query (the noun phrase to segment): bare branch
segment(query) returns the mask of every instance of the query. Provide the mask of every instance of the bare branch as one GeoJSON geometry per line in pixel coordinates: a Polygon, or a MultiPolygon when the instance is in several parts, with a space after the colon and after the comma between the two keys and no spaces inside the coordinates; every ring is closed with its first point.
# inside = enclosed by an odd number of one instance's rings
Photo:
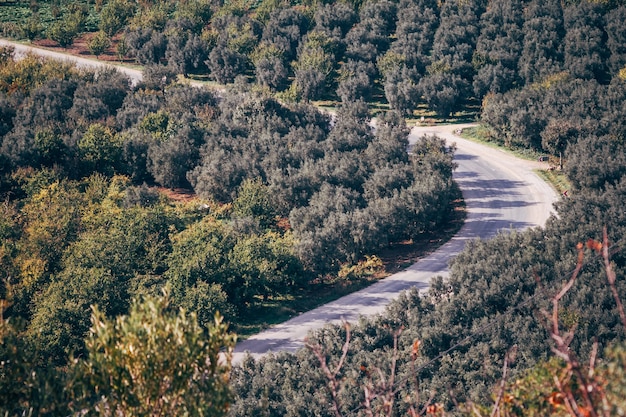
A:
{"type": "Polygon", "coordinates": [[[598,344],[597,340],[595,340],[592,347],[592,351],[590,357],[588,373],[588,378],[591,378],[590,379],[594,377],[595,368],[595,364],[597,356],[598,348],[598,344]]]}
{"type": "Polygon", "coordinates": [[[552,299],[553,308],[552,317],[552,325],[551,332],[553,336],[559,336],[558,311],[559,302],[564,295],[570,290],[574,283],[583,265],[583,261],[584,255],[582,242],[577,245],[578,255],[577,264],[575,269],[571,277],[565,285],[561,289],[552,299]]]}
{"type": "MultiPolygon", "coordinates": [[[[554,376],[555,385],[561,394],[563,398],[563,402],[568,412],[571,416],[578,417],[582,417],[578,410],[578,407],[576,401],[573,397],[571,390],[565,388],[565,387],[557,376],[554,376]]],[[[571,376],[571,373],[568,372],[568,380],[571,376]]]]}
{"type": "Polygon", "coordinates": [[[342,349],[342,356],[332,372],[326,360],[326,355],[322,347],[318,344],[311,344],[306,341],[306,347],[312,351],[320,363],[320,366],[327,379],[332,401],[332,408],[336,417],[342,417],[339,397],[340,383],[337,379],[338,374],[342,368],[348,353],[350,342],[351,333],[350,332],[350,327],[348,323],[344,323],[344,327],[346,328],[346,339],[342,349]]]}
{"type": "Polygon", "coordinates": [[[567,371],[566,376],[563,381],[555,375],[554,379],[556,385],[564,399],[564,403],[570,414],[576,417],[582,417],[583,415],[570,388],[562,383],[566,380],[569,380],[573,374],[577,377],[582,388],[579,390],[584,402],[585,408],[585,416],[597,417],[590,394],[597,385],[592,383],[583,373],[580,365],[569,346],[573,339],[575,332],[575,326],[562,335],[560,334],[558,316],[559,302],[572,287],[583,265],[584,252],[583,251],[583,246],[580,242],[577,246],[578,254],[577,265],[570,279],[552,299],[553,309],[549,327],[550,335],[556,345],[552,350],[555,354],[566,362],[567,366],[567,371]]]}
{"type": "MultiPolygon", "coordinates": [[[[421,412],[422,415],[426,413],[429,408],[433,406],[432,402],[433,402],[435,395],[435,393],[431,393],[431,394],[428,400],[424,406],[421,412]]],[[[437,407],[436,403],[433,407],[437,407]]],[[[417,405],[420,403],[416,402],[416,406],[417,405]]],[[[457,407],[458,409],[458,404],[457,407]]]]}
{"type": "Polygon", "coordinates": [[[509,363],[515,356],[517,350],[517,346],[515,345],[507,351],[504,359],[503,370],[503,374],[500,383],[499,391],[498,396],[494,404],[493,411],[492,409],[491,417],[500,416],[500,404],[504,395],[506,386],[506,382],[508,375],[508,367],[509,363]]]}
{"type": "Polygon", "coordinates": [[[342,351],[342,355],[339,362],[338,363],[332,376],[336,376],[343,366],[344,363],[346,359],[349,348],[350,341],[351,335],[350,328],[350,324],[346,322],[345,321],[344,326],[346,330],[346,340],[343,346],[342,351]]]}
{"type": "Polygon", "coordinates": [[[393,351],[391,367],[391,374],[386,384],[385,384],[383,380],[383,389],[385,390],[384,401],[384,407],[387,412],[387,416],[391,417],[393,411],[393,407],[395,396],[394,387],[398,356],[398,341],[399,337],[402,332],[403,328],[400,328],[394,332],[393,351]]]}
{"type": "Polygon", "coordinates": [[[363,404],[365,409],[366,415],[369,417],[373,417],[374,415],[371,406],[371,401],[374,397],[375,399],[375,394],[372,393],[369,388],[366,383],[366,385],[364,385],[364,400],[363,404]]]}
{"type": "Polygon", "coordinates": [[[471,409],[472,413],[476,415],[478,417],[483,417],[479,410],[478,410],[473,402],[471,402],[471,409]]]}
{"type": "MultiPolygon", "coordinates": [[[[370,378],[370,387],[364,386],[365,396],[363,404],[367,415],[373,415],[372,404],[372,400],[379,398],[382,400],[382,409],[384,414],[388,416],[393,416],[396,391],[394,389],[398,356],[398,339],[403,330],[402,327],[392,333],[394,337],[392,355],[390,367],[390,373],[387,379],[383,370],[377,367],[373,369],[378,377],[378,382],[374,383],[373,379],[370,378]]],[[[370,372],[368,376],[372,373],[370,372]]]]}
{"type": "Polygon", "coordinates": [[[608,235],[606,225],[603,229],[603,239],[602,252],[604,260],[607,277],[613,296],[616,302],[622,323],[626,330],[626,314],[624,310],[619,294],[615,285],[616,277],[615,271],[613,269],[610,262],[609,251],[609,246],[608,235]]]}

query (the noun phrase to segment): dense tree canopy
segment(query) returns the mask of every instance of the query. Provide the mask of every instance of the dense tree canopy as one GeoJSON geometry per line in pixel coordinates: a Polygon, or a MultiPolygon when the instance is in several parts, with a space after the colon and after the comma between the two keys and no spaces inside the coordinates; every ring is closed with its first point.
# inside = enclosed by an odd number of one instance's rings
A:
{"type": "MultiPolygon", "coordinates": [[[[66,48],[87,31],[94,55],[113,54],[145,66],[144,81],[136,86],[114,70],[81,70],[31,56],[15,61],[9,48],[0,51],[0,360],[0,411],[10,414],[67,414],[87,411],[142,413],[142,403],[156,401],[164,413],[224,412],[232,398],[225,385],[228,371],[215,360],[221,346],[233,343],[214,315],[219,310],[235,327],[260,301],[294,295],[309,285],[396,242],[415,238],[446,223],[453,194],[453,150],[436,137],[421,137],[410,155],[406,152],[408,130],[403,117],[430,111],[447,118],[467,104],[482,103],[481,118],[493,141],[562,156],[571,191],[545,227],[470,243],[452,264],[449,280],[435,279],[427,296],[405,293],[384,315],[355,325],[341,376],[341,411],[362,412],[366,387],[381,383],[375,375],[390,373],[394,359],[399,383],[393,394],[398,413],[412,412],[406,398],[418,392],[422,407],[429,397],[446,408],[463,399],[485,404],[502,373],[503,357],[517,345],[517,358],[509,370],[523,383],[529,369],[543,371],[550,353],[549,335],[538,314],[577,263],[576,243],[591,239],[578,280],[561,303],[563,325],[577,327],[570,349],[585,359],[596,339],[603,349],[624,337],[602,262],[592,251],[605,226],[614,245],[611,264],[619,277],[615,291],[625,294],[623,244],[626,159],[626,6],[623,1],[482,1],[380,0],[337,2],[214,2],[203,0],[140,2],[114,0],[90,3],[34,2],[9,6],[16,22],[0,21],[1,34],[36,40],[45,36],[66,48]],[[217,93],[176,82],[179,74],[230,85],[217,93]],[[330,117],[307,104],[315,99],[339,101],[335,117],[330,117]],[[199,198],[187,203],[168,199],[166,190],[190,188],[199,198]],[[186,379],[158,388],[147,375],[173,373],[186,379]],[[131,354],[139,341],[154,350],[146,361],[131,354]],[[391,111],[379,114],[374,129],[367,101],[391,111]],[[142,325],[148,318],[158,338],[146,343],[142,325]],[[112,382],[111,375],[133,376],[133,384],[112,382]],[[164,286],[170,288],[169,302],[155,298],[164,286]],[[180,344],[163,343],[176,337],[180,344]]],[[[325,376],[315,349],[247,361],[232,373],[233,415],[333,415],[325,376]]],[[[333,362],[340,355],[347,329],[329,326],[309,338],[333,362]]],[[[378,399],[371,406],[384,411],[387,403],[378,399]]]]}
{"type": "MultiPolygon", "coordinates": [[[[436,403],[441,410],[467,400],[479,405],[490,404],[502,377],[503,362],[511,349],[515,349],[515,360],[507,363],[512,387],[507,402],[515,411],[516,401],[529,401],[517,415],[525,415],[529,408],[545,406],[539,414],[558,415],[558,409],[548,407],[544,398],[561,389],[554,385],[555,372],[545,373],[555,365],[548,361],[552,345],[542,310],[551,311],[551,299],[570,277],[577,263],[577,244],[582,256],[581,269],[572,287],[559,303],[559,323],[565,329],[575,329],[569,352],[586,361],[594,343],[599,343],[600,353],[625,337],[626,332],[605,272],[605,261],[594,251],[602,240],[602,228],[607,227],[611,267],[619,277],[623,276],[625,265],[623,233],[626,220],[622,205],[625,197],[624,144],[609,137],[589,137],[572,146],[566,170],[576,188],[569,197],[557,204],[558,215],[551,218],[545,227],[511,234],[502,234],[491,240],[471,242],[453,261],[449,279],[436,278],[425,297],[415,290],[402,295],[382,316],[363,320],[351,326],[348,353],[336,378],[332,381],[323,370],[322,359],[333,369],[339,362],[347,334],[344,326],[329,326],[309,336],[308,347],[293,354],[270,355],[256,361],[249,359],[234,369],[233,384],[237,397],[231,415],[244,415],[261,407],[272,415],[336,415],[332,404],[339,404],[340,415],[361,415],[369,407],[382,409],[390,397],[397,413],[409,413],[411,405],[418,409],[436,403]],[[331,396],[331,381],[337,384],[338,401],[331,396]],[[533,390],[543,390],[539,400],[528,397],[533,390]],[[385,384],[394,372],[396,382],[390,390],[385,384]],[[549,375],[545,382],[537,382],[539,375],[549,375]]],[[[622,300],[626,290],[623,279],[617,279],[616,290],[622,300]]],[[[615,404],[622,404],[617,396],[610,399],[615,404]]],[[[598,410],[605,406],[597,401],[598,410]]]]}
{"type": "MultiPolygon", "coordinates": [[[[10,302],[2,316],[20,324],[9,332],[29,346],[29,362],[44,374],[72,365],[71,357],[89,357],[105,368],[112,366],[88,337],[90,309],[97,305],[99,321],[116,323],[109,331],[135,332],[134,323],[118,321],[125,315],[148,314],[132,302],[157,295],[164,286],[171,288],[170,306],[193,312],[202,331],[210,331],[217,311],[236,327],[259,305],[274,298],[288,297],[336,274],[339,270],[400,241],[415,238],[446,223],[455,194],[452,181],[453,150],[436,137],[423,137],[412,157],[406,152],[408,131],[404,119],[394,111],[380,117],[375,130],[365,101],[345,102],[334,119],[309,105],[282,102],[242,81],[217,96],[207,90],[159,80],[157,74],[170,68],[156,66],[137,87],[113,70],[78,70],[28,57],[22,62],[9,59],[4,70],[3,111],[1,193],[3,199],[1,229],[2,297],[10,302]],[[190,203],[168,199],[164,191],[183,187],[197,195],[190,203]]],[[[84,398],[91,405],[104,400],[102,407],[132,408],[138,392],[119,392],[117,386],[106,387],[97,381],[87,390],[103,390],[104,397],[84,398]]],[[[308,52],[299,48],[297,57],[331,50],[327,34],[309,37],[308,52]]],[[[155,28],[137,28],[135,36],[153,39],[155,28]]]]}
{"type": "Polygon", "coordinates": [[[482,100],[487,94],[500,93],[538,83],[563,70],[572,77],[608,84],[626,65],[623,23],[625,5],[620,1],[541,1],[537,0],[493,1],[372,0],[351,2],[310,3],[265,1],[258,4],[225,4],[201,0],[134,4],[125,0],[111,0],[100,3],[58,7],[42,2],[42,9],[52,8],[50,17],[42,21],[40,15],[29,10],[19,11],[26,16],[20,23],[22,30],[15,32],[5,23],[5,32],[30,38],[49,37],[65,48],[84,32],[99,31],[88,38],[92,52],[97,55],[117,50],[120,57],[134,60],[139,64],[167,66],[175,74],[198,76],[222,83],[233,83],[238,76],[244,76],[290,100],[341,100],[368,99],[372,93],[395,109],[410,114],[423,103],[444,117],[474,100],[482,100]],[[364,70],[366,65],[376,65],[390,53],[398,55],[392,67],[377,71],[364,70]],[[354,61],[362,64],[356,72],[354,61]]]}

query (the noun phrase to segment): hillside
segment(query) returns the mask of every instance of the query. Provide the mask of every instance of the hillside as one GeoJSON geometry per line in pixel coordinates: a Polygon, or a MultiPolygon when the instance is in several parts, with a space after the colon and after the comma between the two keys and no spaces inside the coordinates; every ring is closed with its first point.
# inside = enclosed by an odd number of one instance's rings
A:
{"type": "Polygon", "coordinates": [[[626,141],[626,5],[619,1],[436,1],[422,0],[288,3],[274,0],[223,3],[200,0],[144,2],[115,1],[0,3],[1,34],[66,47],[83,38],[94,55],[107,55],[144,66],[144,81],[134,87],[125,76],[110,70],[81,70],[31,56],[15,62],[6,48],[0,55],[0,291],[2,319],[0,329],[0,409],[9,415],[74,413],[158,415],[191,414],[345,415],[462,412],[461,402],[487,412],[505,372],[517,385],[510,386],[511,416],[570,412],[559,404],[544,406],[553,393],[570,394],[570,408],[601,409],[603,399],[619,398],[619,375],[625,331],[616,302],[625,295],[624,268],[626,141]],[[457,193],[452,180],[453,150],[437,137],[423,136],[410,156],[406,152],[409,119],[447,120],[478,112],[488,139],[509,147],[524,147],[562,158],[571,188],[545,227],[471,243],[452,264],[449,280],[435,279],[427,296],[406,293],[381,316],[354,325],[348,334],[345,327],[329,327],[310,337],[310,348],[245,363],[232,370],[223,362],[234,343],[215,311],[236,327],[257,314],[258,305],[299,295],[322,282],[376,274],[385,248],[442,230],[452,218],[457,193]],[[569,373],[574,355],[586,364],[596,351],[607,395],[588,398],[576,387],[585,381],[569,373]],[[541,311],[551,311],[553,297],[578,266],[575,282],[558,303],[559,328],[575,330],[567,345],[559,344],[541,311]],[[220,96],[179,82],[177,75],[228,85],[220,96]],[[177,202],[158,192],[157,187],[191,189],[200,199],[177,202]],[[334,120],[309,104],[317,99],[338,106],[334,120]],[[384,127],[374,131],[368,123],[374,111],[384,127]],[[552,347],[560,349],[566,363],[551,361],[552,347]],[[329,377],[323,364],[339,364],[343,364],[329,377]],[[612,270],[617,277],[613,286],[606,284],[612,270]]]}

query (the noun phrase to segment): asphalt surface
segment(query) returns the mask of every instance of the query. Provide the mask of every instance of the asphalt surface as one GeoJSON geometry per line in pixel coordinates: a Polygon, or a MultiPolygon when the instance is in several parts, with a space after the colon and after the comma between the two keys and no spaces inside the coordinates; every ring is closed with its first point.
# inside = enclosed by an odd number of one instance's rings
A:
{"type": "Polygon", "coordinates": [[[233,363],[241,362],[247,352],[257,358],[269,352],[287,351],[292,352],[304,346],[304,339],[311,330],[318,329],[329,323],[354,322],[361,316],[368,316],[383,313],[387,305],[402,292],[413,287],[426,290],[432,277],[439,275],[448,276],[448,262],[462,250],[467,241],[476,238],[488,239],[498,233],[544,225],[552,210],[552,205],[558,198],[553,189],[536,175],[532,170],[546,166],[512,157],[504,152],[462,139],[454,134],[455,130],[465,126],[416,127],[412,129],[409,139],[411,144],[424,134],[436,134],[451,144],[456,142],[457,148],[455,159],[458,165],[453,176],[461,188],[466,205],[467,217],[463,227],[451,240],[429,255],[423,258],[405,270],[392,275],[364,289],[300,315],[238,343],[235,349],[233,363]]]}

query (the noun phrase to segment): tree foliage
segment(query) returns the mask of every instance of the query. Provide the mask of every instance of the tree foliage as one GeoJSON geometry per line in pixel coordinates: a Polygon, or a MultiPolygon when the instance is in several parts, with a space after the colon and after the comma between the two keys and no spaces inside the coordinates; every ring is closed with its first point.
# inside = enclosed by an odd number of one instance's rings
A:
{"type": "MultiPolygon", "coordinates": [[[[620,1],[488,1],[437,2],[432,0],[368,1],[298,4],[267,0],[253,6],[240,2],[222,4],[201,0],[132,4],[126,0],[116,0],[92,6],[51,7],[55,12],[51,22],[40,11],[20,20],[19,32],[30,38],[46,35],[66,47],[84,31],[99,31],[112,38],[120,57],[135,59],[138,64],[165,64],[177,74],[207,77],[222,84],[229,84],[242,75],[290,100],[359,98],[366,83],[394,109],[410,113],[422,103],[445,116],[447,111],[439,102],[452,102],[454,107],[482,99],[487,95],[538,83],[564,70],[575,78],[594,79],[605,86],[626,65],[622,26],[624,6],[620,1]],[[392,70],[369,73],[367,81],[359,70],[358,77],[346,77],[338,68],[351,60],[372,66],[391,52],[402,57],[403,62],[392,70]],[[437,80],[424,81],[424,90],[415,88],[422,80],[446,75],[447,93],[435,100],[431,91],[437,80]],[[321,36],[328,38],[323,54],[310,40],[321,36]]],[[[103,36],[96,35],[92,43],[105,40],[103,36]]]]}
{"type": "MultiPolygon", "coordinates": [[[[133,302],[128,315],[110,319],[95,306],[91,318],[91,327],[85,341],[87,348],[85,356],[75,359],[62,370],[39,364],[40,360],[19,332],[19,327],[3,318],[0,324],[1,377],[3,382],[0,392],[0,410],[8,415],[34,414],[153,415],[169,415],[183,413],[190,415],[225,415],[232,399],[231,391],[228,385],[230,369],[230,356],[236,339],[218,315],[204,328],[200,327],[194,313],[172,309],[166,294],[159,297],[149,297],[133,302]]],[[[3,299],[3,313],[7,306],[3,299]]]]}
{"type": "Polygon", "coordinates": [[[113,36],[125,27],[130,18],[134,16],[135,10],[134,4],[125,0],[114,0],[107,3],[102,9],[100,15],[100,29],[109,36],[113,36]]]}
{"type": "MultiPolygon", "coordinates": [[[[418,384],[411,382],[390,397],[402,413],[410,413],[412,405],[401,400],[419,392],[422,409],[432,391],[442,408],[468,398],[485,407],[494,384],[502,375],[502,362],[511,345],[518,345],[518,359],[508,370],[523,379],[529,368],[543,372],[549,349],[535,312],[548,302],[541,296],[559,287],[577,257],[573,249],[578,241],[599,240],[599,229],[608,225],[611,240],[620,242],[624,219],[624,132],[626,121],[624,5],[617,2],[559,1],[386,1],[287,5],[272,1],[222,4],[203,0],[131,4],[122,0],[106,2],[97,16],[76,4],[58,8],[54,22],[34,17],[27,36],[37,37],[40,29],[66,47],[83,31],[99,29],[116,40],[124,32],[124,41],[113,46],[146,67],[143,84],[131,87],[128,79],[115,72],[72,69],[70,66],[29,56],[16,61],[9,49],[0,53],[0,294],[12,300],[2,311],[2,378],[25,383],[1,385],[2,410],[10,414],[130,413],[149,401],[166,414],[203,411],[219,414],[230,401],[224,381],[226,367],[214,375],[219,383],[207,387],[197,372],[207,371],[200,334],[224,327],[213,322],[216,310],[235,324],[261,301],[297,293],[312,280],[445,223],[452,197],[453,149],[434,136],[419,139],[410,154],[406,153],[408,132],[403,116],[425,105],[442,117],[453,113],[464,103],[482,102],[482,119],[497,142],[565,155],[564,170],[572,184],[571,197],[557,203],[558,214],[544,228],[474,242],[453,263],[448,281],[436,279],[425,298],[413,292],[400,297],[385,316],[362,322],[351,333],[351,350],[347,353],[340,397],[343,411],[360,407],[366,397],[363,387],[380,388],[377,370],[390,371],[393,363],[401,380],[416,381],[413,365],[419,365],[418,384]],[[176,84],[176,75],[205,76],[220,83],[234,83],[217,97],[206,90],[176,84]],[[166,390],[163,378],[146,378],[150,372],[177,374],[166,366],[188,365],[185,389],[166,390]],[[317,99],[343,100],[334,119],[302,103],[283,103],[271,95],[305,101],[317,99]],[[155,187],[191,187],[203,200],[175,203],[158,193],[155,187]],[[78,387],[57,374],[59,369],[70,370],[69,354],[82,355],[78,387]],[[375,129],[365,100],[385,100],[392,110],[377,118],[375,129]],[[140,325],[141,318],[163,315],[151,322],[160,339],[147,341],[140,325]],[[129,355],[131,344],[140,341],[153,349],[151,359],[129,355]],[[168,330],[188,330],[181,345],[167,345],[168,330]],[[167,283],[172,286],[171,304],[152,298],[167,283]],[[111,371],[120,378],[136,375],[139,385],[112,384],[111,371]],[[87,318],[91,305],[99,305],[91,334],[87,318]],[[195,313],[198,321],[172,311],[180,306],[195,313]],[[48,390],[54,378],[68,389],[48,390]],[[410,359],[417,339],[419,358],[410,359]],[[472,344],[459,343],[471,333],[472,344]],[[144,305],[131,301],[146,296],[144,305]],[[176,363],[159,356],[172,354],[176,363]]],[[[322,387],[328,382],[314,350],[247,362],[232,374],[237,397],[234,416],[265,412],[275,415],[332,414],[328,404],[335,400],[322,387]]],[[[571,350],[584,357],[592,348],[594,335],[602,348],[624,336],[613,311],[611,294],[600,280],[602,264],[587,262],[578,283],[563,301],[564,320],[577,325],[571,350]]],[[[328,353],[327,365],[341,355],[347,331],[328,327],[309,339],[328,353]]],[[[613,254],[614,269],[623,275],[624,258],[619,250],[613,254]]],[[[385,401],[372,401],[373,410],[385,410],[385,401]]]]}
{"type": "Polygon", "coordinates": [[[100,31],[89,41],[88,45],[89,51],[97,57],[107,50],[111,43],[110,39],[105,31],[100,31]]]}
{"type": "MultiPolygon", "coordinates": [[[[559,290],[564,277],[569,277],[577,256],[572,244],[581,235],[598,239],[597,225],[607,222],[615,228],[612,239],[619,239],[621,216],[611,207],[596,218],[592,215],[581,218],[583,206],[598,214],[597,208],[617,204],[621,191],[611,190],[601,197],[581,198],[570,208],[561,207],[560,213],[572,221],[558,222],[555,218],[546,229],[499,236],[492,241],[472,243],[454,260],[449,280],[435,279],[428,294],[424,297],[415,290],[400,297],[383,316],[361,321],[350,329],[350,346],[337,379],[341,415],[358,415],[368,404],[374,407],[385,399],[384,380],[394,371],[398,382],[391,390],[396,412],[406,412],[413,403],[419,410],[431,404],[443,411],[453,403],[469,400],[478,404],[492,404],[490,396],[502,377],[502,361],[510,347],[516,347],[516,360],[508,363],[508,372],[515,384],[531,384],[529,389],[542,389],[536,380],[519,381],[528,368],[539,367],[550,355],[549,335],[536,311],[549,306],[549,298],[559,290]],[[378,387],[381,391],[364,391],[364,387],[378,387]],[[396,350],[393,340],[399,334],[396,350]],[[375,396],[367,402],[368,392],[375,396]]],[[[328,383],[315,350],[303,349],[297,353],[266,357],[258,361],[248,360],[235,369],[233,379],[238,404],[245,408],[255,401],[267,403],[274,414],[289,413],[295,391],[307,398],[307,409],[318,415],[334,415],[328,383]],[[266,390],[254,388],[273,384],[266,390]]],[[[560,304],[564,323],[576,327],[570,350],[580,357],[586,358],[596,340],[604,347],[623,337],[624,331],[614,300],[603,273],[604,264],[587,251],[585,264],[575,284],[560,304]]],[[[345,327],[334,326],[325,328],[308,337],[309,346],[322,346],[324,359],[331,365],[339,362],[346,339],[345,327]]],[[[524,397],[521,385],[507,393],[510,405],[524,397]]],[[[623,269],[623,256],[619,253],[611,262],[617,273],[623,269]]],[[[232,415],[245,415],[243,408],[235,407],[232,415]]],[[[623,283],[617,283],[618,293],[624,294],[623,283]]],[[[552,390],[554,378],[550,377],[549,386],[552,390]]]]}
{"type": "Polygon", "coordinates": [[[205,331],[198,325],[195,314],[181,310],[177,312],[168,311],[167,294],[160,298],[147,298],[142,303],[136,302],[131,308],[129,314],[110,321],[96,307],[92,315],[92,326],[86,342],[89,359],[79,364],[76,377],[83,381],[87,406],[102,415],[130,414],[145,415],[169,415],[182,413],[189,415],[223,415],[231,400],[228,384],[230,355],[236,339],[229,333],[220,316],[216,315],[214,323],[205,331]]]}

